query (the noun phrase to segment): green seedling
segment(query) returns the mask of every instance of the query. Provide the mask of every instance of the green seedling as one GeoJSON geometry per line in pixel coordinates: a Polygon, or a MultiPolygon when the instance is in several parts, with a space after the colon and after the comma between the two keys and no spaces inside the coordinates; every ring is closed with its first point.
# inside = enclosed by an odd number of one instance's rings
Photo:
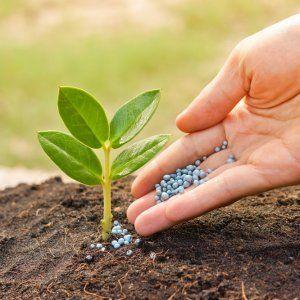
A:
{"type": "Polygon", "coordinates": [[[111,201],[111,182],[126,176],[140,168],[156,155],[168,141],[169,135],[164,134],[151,137],[134,143],[118,155],[111,165],[110,160],[111,150],[119,148],[131,140],[140,132],[150,119],[158,106],[160,95],[160,90],[153,90],[142,93],[126,103],[117,111],[110,123],[102,106],[93,96],[80,89],[72,87],[61,87],[59,91],[58,104],[59,113],[64,123],[73,136],[57,131],[46,131],[38,132],[38,139],[43,149],[53,162],[65,173],[70,177],[86,185],[103,185],[104,210],[102,223],[102,237],[105,241],[110,235],[112,224],[111,201]],[[99,159],[91,148],[103,150],[103,168],[99,159]]]}

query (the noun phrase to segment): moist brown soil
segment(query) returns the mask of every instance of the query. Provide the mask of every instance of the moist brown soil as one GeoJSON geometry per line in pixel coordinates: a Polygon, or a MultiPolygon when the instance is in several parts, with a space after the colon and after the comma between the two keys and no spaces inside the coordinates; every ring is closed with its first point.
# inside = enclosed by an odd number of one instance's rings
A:
{"type": "MultiPolygon", "coordinates": [[[[65,184],[58,178],[53,178],[40,185],[29,185],[23,184],[0,192],[0,299],[184,299],[299,299],[300,289],[300,186],[279,189],[243,199],[229,207],[219,209],[197,219],[144,239],[140,247],[128,246],[113,251],[107,243],[107,252],[88,250],[87,243],[99,241],[99,224],[102,212],[102,192],[98,189],[75,184],[65,184]],[[95,256],[90,264],[85,261],[85,256],[90,253],[95,256]],[[133,254],[130,258],[124,254],[128,248],[133,248],[133,254]]],[[[113,184],[113,196],[114,218],[119,220],[133,233],[133,227],[127,223],[125,211],[132,199],[130,195],[130,184],[131,178],[113,184]]]]}

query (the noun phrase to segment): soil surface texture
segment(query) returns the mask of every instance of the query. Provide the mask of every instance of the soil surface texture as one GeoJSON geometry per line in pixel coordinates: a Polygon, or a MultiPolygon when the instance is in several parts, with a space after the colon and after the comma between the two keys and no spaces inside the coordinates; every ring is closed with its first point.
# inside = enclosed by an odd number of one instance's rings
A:
{"type": "MultiPolygon", "coordinates": [[[[86,187],[75,183],[64,184],[58,176],[38,185],[30,185],[22,184],[14,188],[8,188],[0,193],[0,299],[245,299],[300,299],[300,186],[279,189],[243,199],[229,207],[219,209],[204,216],[148,238],[143,238],[140,246],[125,246],[114,251],[107,242],[105,252],[89,249],[89,243],[99,241],[100,231],[99,226],[102,215],[102,191],[97,187],[86,187]],[[87,263],[85,256],[92,253],[94,259],[87,263]],[[133,250],[132,256],[124,255],[129,248],[133,250]]],[[[126,209],[131,201],[130,186],[132,177],[115,183],[112,190],[114,219],[120,220],[129,231],[134,232],[133,226],[128,224],[126,217],[126,209]]]]}

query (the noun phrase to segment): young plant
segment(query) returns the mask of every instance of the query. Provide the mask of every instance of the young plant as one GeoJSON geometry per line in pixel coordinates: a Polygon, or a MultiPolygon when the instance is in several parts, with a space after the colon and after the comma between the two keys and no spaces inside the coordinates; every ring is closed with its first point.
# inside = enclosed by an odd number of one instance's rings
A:
{"type": "Polygon", "coordinates": [[[160,90],[153,90],[142,93],[126,103],[116,112],[110,124],[103,108],[95,98],[83,90],[72,87],[61,87],[59,91],[58,102],[59,113],[64,123],[73,136],[57,131],[46,131],[38,132],[38,139],[43,149],[53,162],[65,173],[70,177],[86,185],[103,185],[104,210],[102,223],[102,237],[105,241],[110,234],[112,225],[111,202],[111,181],[119,179],[128,175],[137,170],[151,159],[161,150],[168,140],[169,135],[164,134],[151,137],[134,143],[118,155],[111,165],[110,160],[111,150],[119,148],[134,138],[143,128],[150,119],[158,106],[160,95],[160,90]],[[102,149],[104,156],[103,168],[99,159],[91,148],[96,149],[102,149]]]}

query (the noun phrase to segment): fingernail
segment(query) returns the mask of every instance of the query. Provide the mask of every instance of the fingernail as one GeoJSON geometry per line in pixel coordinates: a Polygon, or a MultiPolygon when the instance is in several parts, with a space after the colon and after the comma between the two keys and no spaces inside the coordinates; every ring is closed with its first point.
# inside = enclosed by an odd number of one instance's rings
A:
{"type": "Polygon", "coordinates": [[[183,118],[186,113],[186,110],[182,111],[176,118],[176,123],[177,125],[179,121],[180,122],[182,118],[183,118]]]}
{"type": "Polygon", "coordinates": [[[177,117],[177,119],[181,117],[186,114],[187,110],[188,109],[183,110],[177,117]]]}

